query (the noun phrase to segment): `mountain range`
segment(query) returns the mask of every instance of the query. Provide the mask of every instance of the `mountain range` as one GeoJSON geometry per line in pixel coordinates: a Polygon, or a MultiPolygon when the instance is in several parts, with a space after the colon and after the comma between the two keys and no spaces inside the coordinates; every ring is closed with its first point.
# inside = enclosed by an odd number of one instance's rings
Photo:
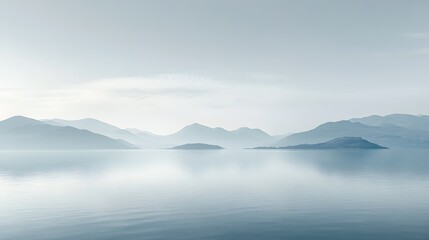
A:
{"type": "Polygon", "coordinates": [[[95,119],[87,118],[86,119],[74,120],[53,119],[43,120],[44,123],[56,126],[68,126],[80,129],[84,129],[96,133],[101,134],[114,139],[120,139],[142,148],[168,148],[189,143],[194,143],[196,142],[215,145],[221,145],[230,148],[243,148],[269,144],[278,139],[259,129],[253,129],[245,127],[230,131],[219,127],[213,128],[196,123],[186,126],[175,133],[168,135],[159,135],[137,129],[123,129],[95,119]]]}
{"type": "Polygon", "coordinates": [[[131,149],[136,147],[129,143],[121,140],[116,140],[90,131],[67,126],[55,126],[33,119],[20,116],[15,116],[0,122],[0,149],[131,149]]]}
{"type": "Polygon", "coordinates": [[[0,149],[121,149],[144,148],[169,148],[180,145],[192,143],[199,143],[222,146],[226,148],[251,148],[260,146],[275,147],[284,147],[305,144],[315,144],[329,141],[336,138],[347,137],[358,137],[363,138],[373,143],[390,148],[429,148],[429,116],[419,116],[403,114],[393,114],[385,116],[376,115],[367,117],[324,123],[308,131],[293,134],[272,136],[259,129],[253,129],[245,127],[230,131],[219,127],[213,128],[196,123],[186,126],[173,134],[165,135],[159,135],[143,130],[130,128],[124,129],[101,121],[96,119],[88,118],[77,120],[52,119],[40,120],[19,116],[0,121],[0,149]]]}
{"type": "Polygon", "coordinates": [[[56,126],[68,126],[76,128],[90,131],[94,133],[100,134],[114,139],[121,139],[136,146],[140,148],[168,147],[170,145],[166,145],[161,142],[153,135],[142,131],[138,132],[135,132],[120,128],[93,118],[84,118],[86,119],[73,120],[53,119],[45,120],[41,120],[45,123],[56,126]]]}
{"type": "Polygon", "coordinates": [[[429,116],[418,116],[402,114],[393,114],[385,116],[375,116],[325,123],[311,130],[304,132],[292,134],[272,144],[271,146],[282,147],[303,144],[314,144],[328,141],[335,138],[344,137],[361,137],[376,144],[391,148],[429,148],[429,116]]]}
{"type": "Polygon", "coordinates": [[[373,126],[395,126],[413,130],[422,131],[429,131],[429,116],[422,115],[418,116],[406,114],[393,114],[385,116],[374,115],[366,117],[360,118],[354,118],[349,120],[352,122],[358,122],[366,125],[373,126]]]}

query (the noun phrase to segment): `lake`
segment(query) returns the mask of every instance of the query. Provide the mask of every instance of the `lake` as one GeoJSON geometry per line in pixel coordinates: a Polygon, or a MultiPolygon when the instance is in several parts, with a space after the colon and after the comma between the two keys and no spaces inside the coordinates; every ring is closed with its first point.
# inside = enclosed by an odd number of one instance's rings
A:
{"type": "Polygon", "coordinates": [[[269,240],[274,239],[321,239],[332,240],[375,239],[429,239],[429,150],[306,150],[212,150],[206,151],[166,150],[137,150],[133,151],[0,151],[0,239],[41,239],[127,239],[182,239],[186,240],[221,239],[269,240]]]}

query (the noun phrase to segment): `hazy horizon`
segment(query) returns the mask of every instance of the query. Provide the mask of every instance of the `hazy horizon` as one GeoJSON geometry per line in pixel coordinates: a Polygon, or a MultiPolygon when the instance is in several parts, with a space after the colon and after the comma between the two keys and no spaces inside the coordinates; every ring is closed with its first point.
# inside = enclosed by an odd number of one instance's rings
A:
{"type": "Polygon", "coordinates": [[[416,240],[429,239],[429,103],[429,1],[418,0],[144,0],[0,0],[0,239],[29,240],[94,240],[98,239],[155,240],[261,240],[287,239],[302,240],[416,240]]]}
{"type": "Polygon", "coordinates": [[[426,107],[429,103],[428,65],[429,61],[429,2],[419,1],[224,1],[0,1],[0,118],[4,119],[18,114],[37,119],[63,118],[68,119],[95,118],[122,128],[136,128],[166,135],[195,122],[212,127],[222,127],[229,130],[241,127],[259,128],[271,134],[282,134],[307,130],[325,122],[375,115],[386,115],[394,113],[428,114],[426,107]]]}
{"type": "MultiPolygon", "coordinates": [[[[226,128],[222,126],[218,125],[209,125],[202,123],[198,122],[194,122],[186,124],[170,132],[164,133],[159,133],[154,131],[150,129],[145,129],[126,126],[119,126],[111,123],[102,119],[93,118],[89,117],[74,119],[48,118],[44,119],[39,119],[21,115],[13,115],[15,116],[10,116],[4,119],[0,119],[0,121],[6,120],[10,118],[17,117],[23,117],[38,120],[43,122],[46,121],[53,121],[57,120],[74,121],[87,120],[87,119],[99,121],[112,125],[121,129],[135,129],[144,131],[148,133],[155,134],[161,136],[165,136],[170,135],[176,133],[186,127],[196,124],[205,126],[213,129],[220,128],[224,129],[228,131],[232,131],[247,127],[249,126],[241,126],[234,128],[226,128]]],[[[395,115],[407,115],[420,117],[423,116],[429,116],[429,115],[419,114],[415,115],[404,113],[391,113],[393,114],[381,115],[376,115],[378,114],[367,116],[361,116],[354,118],[333,120],[325,122],[316,123],[316,125],[312,126],[308,129],[305,129],[301,131],[281,133],[279,132],[270,132],[258,127],[250,128],[253,129],[259,129],[272,136],[288,135],[307,131],[313,129],[323,124],[330,122],[346,121],[368,117],[377,116],[383,117],[395,115]]],[[[48,124],[53,124],[51,123],[45,122],[48,124]]]]}

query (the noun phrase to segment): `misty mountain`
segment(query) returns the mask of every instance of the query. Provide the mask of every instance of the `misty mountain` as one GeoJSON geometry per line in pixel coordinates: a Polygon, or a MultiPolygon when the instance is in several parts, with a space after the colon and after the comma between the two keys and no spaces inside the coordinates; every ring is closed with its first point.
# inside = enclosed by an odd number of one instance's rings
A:
{"type": "Polygon", "coordinates": [[[58,119],[44,120],[45,123],[58,126],[69,126],[90,131],[96,133],[101,134],[114,139],[120,139],[133,144],[141,148],[163,148],[172,147],[193,142],[203,142],[209,144],[238,148],[249,147],[270,144],[277,140],[260,129],[253,129],[244,127],[231,131],[226,130],[222,128],[211,128],[197,123],[186,126],[174,134],[166,135],[158,135],[145,131],[137,129],[122,129],[110,124],[94,119],[87,118],[79,120],[68,120],[58,119]]]}
{"type": "Polygon", "coordinates": [[[196,123],[185,127],[177,132],[173,134],[162,137],[163,140],[168,143],[175,143],[173,145],[184,144],[191,142],[203,142],[207,144],[216,145],[220,145],[226,147],[233,148],[237,148],[252,147],[256,146],[269,144],[275,141],[276,139],[259,129],[241,128],[231,131],[226,130],[222,128],[212,128],[196,123]]]}
{"type": "Polygon", "coordinates": [[[358,122],[366,125],[373,126],[392,126],[392,125],[409,129],[417,130],[422,131],[429,131],[429,116],[418,116],[406,114],[392,114],[390,115],[382,116],[376,115],[360,118],[354,118],[349,120],[352,122],[358,122]]]}
{"type": "Polygon", "coordinates": [[[346,136],[351,136],[360,137],[377,144],[391,148],[422,148],[429,147],[429,132],[405,128],[394,125],[370,126],[358,122],[344,121],[340,121],[336,122],[329,122],[321,125],[309,131],[293,134],[282,139],[274,144],[272,145],[274,146],[280,147],[303,144],[314,144],[329,141],[329,140],[346,136]]]}
{"type": "Polygon", "coordinates": [[[159,140],[156,136],[134,129],[136,133],[123,129],[102,121],[96,119],[88,118],[84,118],[86,119],[74,120],[53,119],[47,120],[42,121],[51,125],[60,126],[68,126],[80,129],[83,129],[109,137],[118,140],[122,140],[128,142],[141,148],[154,147],[163,147],[167,146],[159,140]]]}
{"type": "Polygon", "coordinates": [[[83,130],[67,126],[55,126],[33,119],[20,116],[15,116],[0,122],[0,148],[3,149],[127,149],[134,148],[131,144],[124,142],[117,141],[108,137],[85,130],[83,130]]]}
{"type": "Polygon", "coordinates": [[[258,139],[258,141],[262,141],[267,142],[273,141],[274,137],[270,135],[260,129],[253,129],[246,127],[242,127],[238,129],[231,131],[234,134],[245,136],[250,136],[253,138],[258,139]]]}

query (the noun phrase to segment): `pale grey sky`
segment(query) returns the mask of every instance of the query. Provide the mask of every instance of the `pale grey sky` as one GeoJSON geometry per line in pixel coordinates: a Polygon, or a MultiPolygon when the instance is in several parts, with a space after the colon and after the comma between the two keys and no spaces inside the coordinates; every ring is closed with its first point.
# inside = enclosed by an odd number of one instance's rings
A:
{"type": "Polygon", "coordinates": [[[77,1],[0,0],[0,118],[6,118],[13,115],[24,115],[35,118],[60,118],[73,119],[92,117],[123,127],[135,127],[161,133],[170,133],[185,125],[195,122],[232,129],[242,126],[259,127],[271,133],[283,133],[305,130],[323,122],[375,114],[403,113],[428,114],[429,96],[429,1],[402,1],[387,0],[349,1],[345,0],[245,1],[196,0],[192,1],[123,1],[77,1]]]}

